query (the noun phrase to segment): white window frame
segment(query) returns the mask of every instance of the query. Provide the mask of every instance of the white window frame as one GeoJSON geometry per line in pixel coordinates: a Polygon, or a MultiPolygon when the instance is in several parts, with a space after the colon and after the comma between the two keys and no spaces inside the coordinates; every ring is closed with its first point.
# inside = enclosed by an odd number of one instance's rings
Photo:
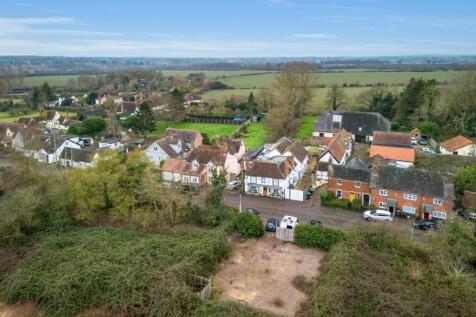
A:
{"type": "Polygon", "coordinates": [[[379,202],[379,208],[383,208],[386,209],[387,207],[387,203],[383,202],[379,202]]]}
{"type": "Polygon", "coordinates": [[[404,193],[404,198],[405,200],[409,200],[416,201],[417,199],[417,195],[412,193],[404,193]]]}
{"type": "Polygon", "coordinates": [[[255,176],[250,176],[250,183],[252,183],[256,184],[257,182],[257,177],[255,176]]]}
{"type": "Polygon", "coordinates": [[[355,184],[354,184],[356,188],[360,188],[361,186],[361,181],[355,181],[355,184]]]}
{"type": "Polygon", "coordinates": [[[442,206],[444,202],[445,201],[441,198],[433,198],[433,203],[434,205],[438,205],[442,206]]]}
{"type": "Polygon", "coordinates": [[[402,211],[405,213],[411,214],[415,214],[416,212],[416,208],[414,207],[406,206],[402,206],[402,211]]]}
{"type": "Polygon", "coordinates": [[[438,211],[433,210],[431,213],[431,216],[434,218],[442,219],[446,219],[446,212],[438,211]]]}
{"type": "Polygon", "coordinates": [[[336,198],[342,198],[342,191],[341,190],[337,190],[336,193],[336,198]]]}
{"type": "Polygon", "coordinates": [[[387,190],[385,189],[380,189],[379,191],[379,195],[381,196],[385,196],[385,198],[388,194],[387,190]]]}
{"type": "Polygon", "coordinates": [[[339,179],[336,180],[337,185],[342,185],[343,181],[343,180],[339,178],[339,179]]]}
{"type": "Polygon", "coordinates": [[[194,183],[198,183],[198,177],[191,177],[191,182],[194,183]]]}
{"type": "Polygon", "coordinates": [[[260,177],[260,183],[265,184],[266,184],[266,178],[264,177],[260,177]]]}

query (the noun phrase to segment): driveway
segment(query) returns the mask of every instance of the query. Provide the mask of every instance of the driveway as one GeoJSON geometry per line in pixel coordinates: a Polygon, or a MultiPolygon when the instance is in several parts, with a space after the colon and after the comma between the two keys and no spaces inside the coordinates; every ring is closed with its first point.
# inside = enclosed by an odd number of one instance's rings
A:
{"type": "MultiPolygon", "coordinates": [[[[305,223],[311,219],[317,219],[321,221],[323,225],[335,228],[348,228],[368,225],[371,223],[362,219],[362,213],[334,208],[320,206],[319,195],[317,191],[310,199],[303,202],[301,202],[254,196],[242,195],[242,210],[249,208],[256,208],[261,214],[262,221],[272,217],[280,220],[286,215],[297,217],[301,223],[305,223]]],[[[403,218],[395,218],[393,222],[388,224],[396,228],[403,233],[406,237],[411,238],[413,233],[413,238],[419,240],[425,235],[424,231],[411,229],[411,221],[403,218]]],[[[239,191],[226,191],[224,194],[224,203],[239,210],[239,191]]]]}

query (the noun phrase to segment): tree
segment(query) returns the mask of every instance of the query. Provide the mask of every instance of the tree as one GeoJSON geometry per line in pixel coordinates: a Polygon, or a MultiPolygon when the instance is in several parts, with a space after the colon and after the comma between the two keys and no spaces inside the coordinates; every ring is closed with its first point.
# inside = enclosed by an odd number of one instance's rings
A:
{"type": "Polygon", "coordinates": [[[42,98],[40,89],[38,87],[34,87],[31,94],[31,102],[34,109],[37,109],[38,105],[42,102],[41,101],[42,98]]]}
{"type": "Polygon", "coordinates": [[[277,76],[277,82],[275,86],[276,93],[284,103],[288,103],[292,107],[293,113],[292,118],[299,118],[304,114],[304,110],[312,99],[312,88],[315,84],[315,78],[313,78],[311,72],[313,68],[311,64],[303,62],[287,63],[282,73],[277,76]]]}
{"type": "Polygon", "coordinates": [[[438,95],[438,91],[436,88],[436,80],[428,80],[411,78],[405,89],[401,92],[397,107],[397,117],[400,123],[408,125],[408,121],[411,122],[410,126],[414,126],[417,122],[428,118],[432,115],[438,95]]]}
{"type": "Polygon", "coordinates": [[[94,105],[96,102],[97,96],[98,96],[96,92],[95,93],[94,91],[89,93],[86,99],[86,103],[89,105],[94,105]]]}
{"type": "Polygon", "coordinates": [[[222,170],[218,171],[215,167],[212,171],[212,184],[211,188],[207,194],[205,201],[208,208],[213,209],[217,208],[221,204],[223,193],[226,183],[226,171],[222,170]]]}
{"type": "MultiPolygon", "coordinates": [[[[368,107],[369,111],[378,112],[388,119],[391,119],[395,116],[396,106],[398,99],[397,95],[396,95],[384,87],[378,87],[370,89],[369,94],[368,102],[363,104],[368,107]]],[[[358,99],[365,102],[362,94],[358,99]]]]}
{"type": "Polygon", "coordinates": [[[462,168],[456,173],[454,179],[456,193],[463,194],[464,190],[476,191],[476,164],[472,164],[472,165],[462,168]]]}
{"type": "Polygon", "coordinates": [[[440,127],[439,127],[437,123],[429,121],[423,121],[419,123],[418,122],[417,128],[423,133],[421,134],[427,135],[437,140],[439,139],[442,133],[442,131],[440,127]]]}
{"type": "Polygon", "coordinates": [[[346,103],[346,99],[347,99],[346,95],[343,89],[334,84],[335,85],[332,85],[327,94],[326,101],[326,105],[331,109],[335,111],[336,110],[341,106],[346,103]]]}
{"type": "Polygon", "coordinates": [[[256,105],[256,101],[254,95],[252,91],[250,91],[250,94],[248,96],[248,101],[247,99],[248,104],[252,105],[256,105]]]}
{"type": "Polygon", "coordinates": [[[89,118],[84,120],[80,123],[78,123],[71,125],[68,129],[68,133],[75,135],[85,135],[94,136],[105,130],[107,124],[106,121],[100,118],[89,118]]]}
{"type": "Polygon", "coordinates": [[[438,121],[442,127],[456,133],[461,133],[476,136],[476,71],[469,71],[456,78],[452,84],[444,89],[442,93],[442,97],[439,103],[437,104],[436,115],[438,121]]]}
{"type": "Polygon", "coordinates": [[[136,114],[137,120],[132,121],[134,125],[132,128],[137,131],[144,135],[148,132],[152,132],[155,128],[155,120],[154,115],[148,103],[144,102],[139,105],[139,110],[137,116],[136,114]]]}
{"type": "Polygon", "coordinates": [[[41,89],[42,94],[43,98],[43,100],[46,104],[49,101],[54,99],[54,95],[50,87],[47,82],[44,82],[44,83],[41,89]]]}

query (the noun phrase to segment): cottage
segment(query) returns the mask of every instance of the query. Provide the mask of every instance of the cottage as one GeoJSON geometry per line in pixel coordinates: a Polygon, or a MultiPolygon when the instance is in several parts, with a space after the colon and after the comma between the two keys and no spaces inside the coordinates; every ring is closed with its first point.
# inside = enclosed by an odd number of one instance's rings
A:
{"type": "Polygon", "coordinates": [[[442,154],[450,154],[464,156],[476,156],[476,144],[472,140],[460,135],[440,143],[440,150],[442,154]]]}
{"type": "Polygon", "coordinates": [[[202,186],[207,184],[207,166],[198,162],[199,161],[194,160],[191,162],[178,158],[168,158],[164,163],[161,169],[162,175],[164,180],[166,181],[179,183],[185,185],[190,185],[194,187],[202,186]]]}
{"type": "Polygon", "coordinates": [[[376,131],[373,135],[373,141],[370,147],[369,157],[372,159],[377,157],[379,158],[378,163],[380,164],[383,162],[390,165],[402,168],[407,168],[413,166],[415,159],[415,150],[411,143],[411,136],[409,133],[387,132],[376,131]]]}
{"type": "Polygon", "coordinates": [[[293,157],[278,156],[271,159],[265,159],[249,163],[244,180],[244,188],[246,193],[268,197],[290,199],[291,191],[292,187],[298,182],[299,178],[298,172],[295,170],[296,164],[293,157]]]}
{"type": "Polygon", "coordinates": [[[352,142],[352,135],[344,130],[340,130],[339,132],[332,137],[317,137],[320,141],[321,146],[325,147],[325,150],[320,156],[318,161],[326,163],[342,165],[346,163],[352,152],[353,143],[352,142]]]}
{"type": "Polygon", "coordinates": [[[392,166],[380,166],[373,170],[371,181],[371,199],[373,204],[379,208],[388,210],[393,213],[399,211],[405,214],[418,217],[425,219],[446,219],[448,211],[453,207],[454,192],[453,185],[445,182],[442,176],[434,173],[410,169],[403,169],[392,166]]]}
{"type": "Polygon", "coordinates": [[[353,158],[347,165],[329,165],[329,178],[327,186],[328,190],[334,193],[337,198],[343,198],[347,199],[351,202],[356,199],[360,200],[363,206],[368,206],[371,201],[371,192],[370,187],[371,171],[364,163],[357,158],[353,158]]]}
{"type": "Polygon", "coordinates": [[[237,157],[229,153],[225,147],[215,146],[217,147],[203,146],[192,149],[188,155],[187,153],[186,160],[189,162],[197,161],[198,163],[207,166],[207,181],[210,185],[212,183],[213,175],[213,170],[216,170],[218,172],[225,171],[227,180],[233,180],[240,176],[239,175],[241,171],[241,167],[237,157]]]}
{"type": "Polygon", "coordinates": [[[22,127],[22,125],[18,123],[10,123],[0,122],[0,145],[2,145],[6,147],[11,147],[13,143],[14,138],[16,134],[22,127]]]}
{"type": "Polygon", "coordinates": [[[174,137],[180,139],[184,145],[191,149],[194,148],[201,146],[203,143],[203,138],[199,131],[193,130],[179,129],[171,128],[167,128],[164,133],[164,137],[174,137]]]}
{"type": "Polygon", "coordinates": [[[163,138],[155,141],[149,146],[147,148],[144,152],[147,157],[154,163],[159,166],[161,162],[166,160],[169,158],[174,158],[179,156],[183,153],[182,148],[182,143],[180,139],[177,139],[175,144],[172,142],[176,139],[170,137],[168,138],[163,138]]]}
{"type": "Polygon", "coordinates": [[[94,162],[100,157],[95,149],[85,148],[78,148],[64,147],[59,157],[59,164],[64,167],[79,168],[86,168],[94,166],[94,162]]]}
{"type": "Polygon", "coordinates": [[[371,112],[345,112],[331,111],[322,115],[315,121],[314,126],[313,136],[318,137],[333,137],[339,130],[344,129],[351,133],[354,140],[360,143],[372,141],[374,131],[390,131],[391,125],[389,120],[388,120],[379,113],[371,112]]]}

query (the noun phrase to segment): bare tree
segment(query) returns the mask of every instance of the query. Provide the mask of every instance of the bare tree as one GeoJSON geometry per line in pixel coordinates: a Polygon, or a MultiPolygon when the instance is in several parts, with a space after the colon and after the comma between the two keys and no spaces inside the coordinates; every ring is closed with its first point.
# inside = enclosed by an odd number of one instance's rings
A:
{"type": "Polygon", "coordinates": [[[347,97],[343,89],[334,84],[335,85],[332,85],[327,94],[326,101],[325,101],[328,108],[329,108],[335,111],[336,110],[341,106],[346,103],[347,97]]]}

